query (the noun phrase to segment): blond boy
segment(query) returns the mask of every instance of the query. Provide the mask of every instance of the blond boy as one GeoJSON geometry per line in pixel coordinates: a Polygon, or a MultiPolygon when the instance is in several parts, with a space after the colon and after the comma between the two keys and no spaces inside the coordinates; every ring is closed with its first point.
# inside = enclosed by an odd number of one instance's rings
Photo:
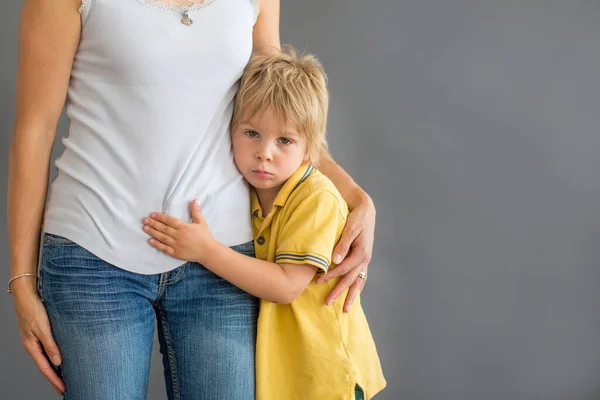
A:
{"type": "Polygon", "coordinates": [[[343,298],[339,298],[328,307],[323,305],[325,298],[338,280],[317,284],[314,277],[333,267],[330,256],[341,235],[348,213],[347,205],[331,181],[317,170],[320,155],[326,150],[325,130],[327,121],[328,93],[324,71],[313,55],[297,58],[291,49],[290,54],[254,55],[245,70],[236,99],[231,128],[234,159],[239,170],[252,187],[252,219],[256,259],[238,253],[214,239],[195,201],[191,204],[192,224],[155,212],[145,225],[154,247],[177,258],[198,263],[247,292],[262,299],[258,321],[256,366],[257,400],[319,399],[363,399],[371,397],[386,386],[373,340],[359,300],[347,313],[343,312],[343,298]]]}

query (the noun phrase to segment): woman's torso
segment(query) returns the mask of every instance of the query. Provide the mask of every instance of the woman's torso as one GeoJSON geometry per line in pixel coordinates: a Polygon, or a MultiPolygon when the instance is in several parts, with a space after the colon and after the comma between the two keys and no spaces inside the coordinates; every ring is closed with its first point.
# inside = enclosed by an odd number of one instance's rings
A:
{"type": "Polygon", "coordinates": [[[142,231],[142,219],[153,211],[160,211],[184,220],[189,220],[189,203],[197,197],[215,238],[229,245],[242,243],[252,239],[249,212],[248,189],[232,160],[229,133],[229,125],[238,81],[252,50],[252,30],[258,7],[252,0],[206,0],[205,4],[193,6],[188,16],[193,22],[189,27],[182,23],[182,11],[151,0],[87,0],[82,7],[82,28],[80,44],[74,60],[68,92],[66,110],[70,123],[69,134],[63,141],[66,150],[56,162],[59,173],[51,186],[44,222],[44,231],[69,238],[103,259],[123,269],[146,274],[164,272],[183,263],[149,247],[147,235],[142,231]]]}

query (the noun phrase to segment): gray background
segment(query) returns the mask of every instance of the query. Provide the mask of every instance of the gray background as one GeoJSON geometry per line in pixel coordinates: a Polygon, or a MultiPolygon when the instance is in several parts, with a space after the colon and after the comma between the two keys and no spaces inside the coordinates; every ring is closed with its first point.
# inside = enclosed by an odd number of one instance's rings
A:
{"type": "MultiPolygon", "coordinates": [[[[600,0],[398,0],[376,1],[344,0],[282,0],[282,41],[319,55],[328,71],[332,95],[330,139],[333,155],[372,196],[378,208],[376,247],[363,300],[388,380],[388,388],[376,399],[429,400],[591,400],[600,398],[600,320],[598,283],[600,279],[600,32],[600,0]]],[[[0,338],[2,399],[57,398],[20,346],[11,302],[3,295],[0,312],[5,323],[0,338]]],[[[0,208],[5,210],[7,156],[14,111],[18,1],[3,1],[0,5],[0,188],[0,208]]],[[[8,255],[5,212],[0,213],[0,259],[5,280],[8,276],[8,255]]],[[[154,359],[149,399],[165,399],[160,364],[154,359]]],[[[58,132],[65,133],[64,119],[58,132]]]]}

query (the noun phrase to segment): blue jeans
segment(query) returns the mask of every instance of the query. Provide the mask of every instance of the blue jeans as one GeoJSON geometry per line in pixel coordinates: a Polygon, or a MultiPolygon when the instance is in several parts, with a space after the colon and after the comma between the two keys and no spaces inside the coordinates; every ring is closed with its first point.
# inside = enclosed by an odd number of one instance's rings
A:
{"type": "MultiPolygon", "coordinates": [[[[38,290],[48,312],[53,335],[60,349],[63,360],[60,371],[66,385],[65,400],[143,400],[147,395],[154,330],[157,323],[165,375],[168,399],[203,400],[218,398],[232,400],[253,400],[255,395],[254,357],[258,300],[210,272],[200,264],[189,262],[167,273],[151,275],[142,275],[123,270],[105,262],[72,241],[56,235],[45,234],[38,285],[38,290]]],[[[238,252],[254,256],[253,242],[233,247],[238,252]]]]}

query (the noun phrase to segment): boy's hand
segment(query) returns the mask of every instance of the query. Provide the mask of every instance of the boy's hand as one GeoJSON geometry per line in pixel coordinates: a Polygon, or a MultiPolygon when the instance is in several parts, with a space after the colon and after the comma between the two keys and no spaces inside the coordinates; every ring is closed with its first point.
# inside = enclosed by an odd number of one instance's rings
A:
{"type": "Polygon", "coordinates": [[[143,230],[151,236],[150,243],[155,248],[176,258],[186,261],[191,261],[203,263],[203,257],[210,253],[210,248],[215,241],[206,222],[203,217],[196,200],[194,200],[191,205],[192,223],[186,223],[176,218],[160,213],[152,213],[150,217],[144,219],[144,225],[143,230]]]}

